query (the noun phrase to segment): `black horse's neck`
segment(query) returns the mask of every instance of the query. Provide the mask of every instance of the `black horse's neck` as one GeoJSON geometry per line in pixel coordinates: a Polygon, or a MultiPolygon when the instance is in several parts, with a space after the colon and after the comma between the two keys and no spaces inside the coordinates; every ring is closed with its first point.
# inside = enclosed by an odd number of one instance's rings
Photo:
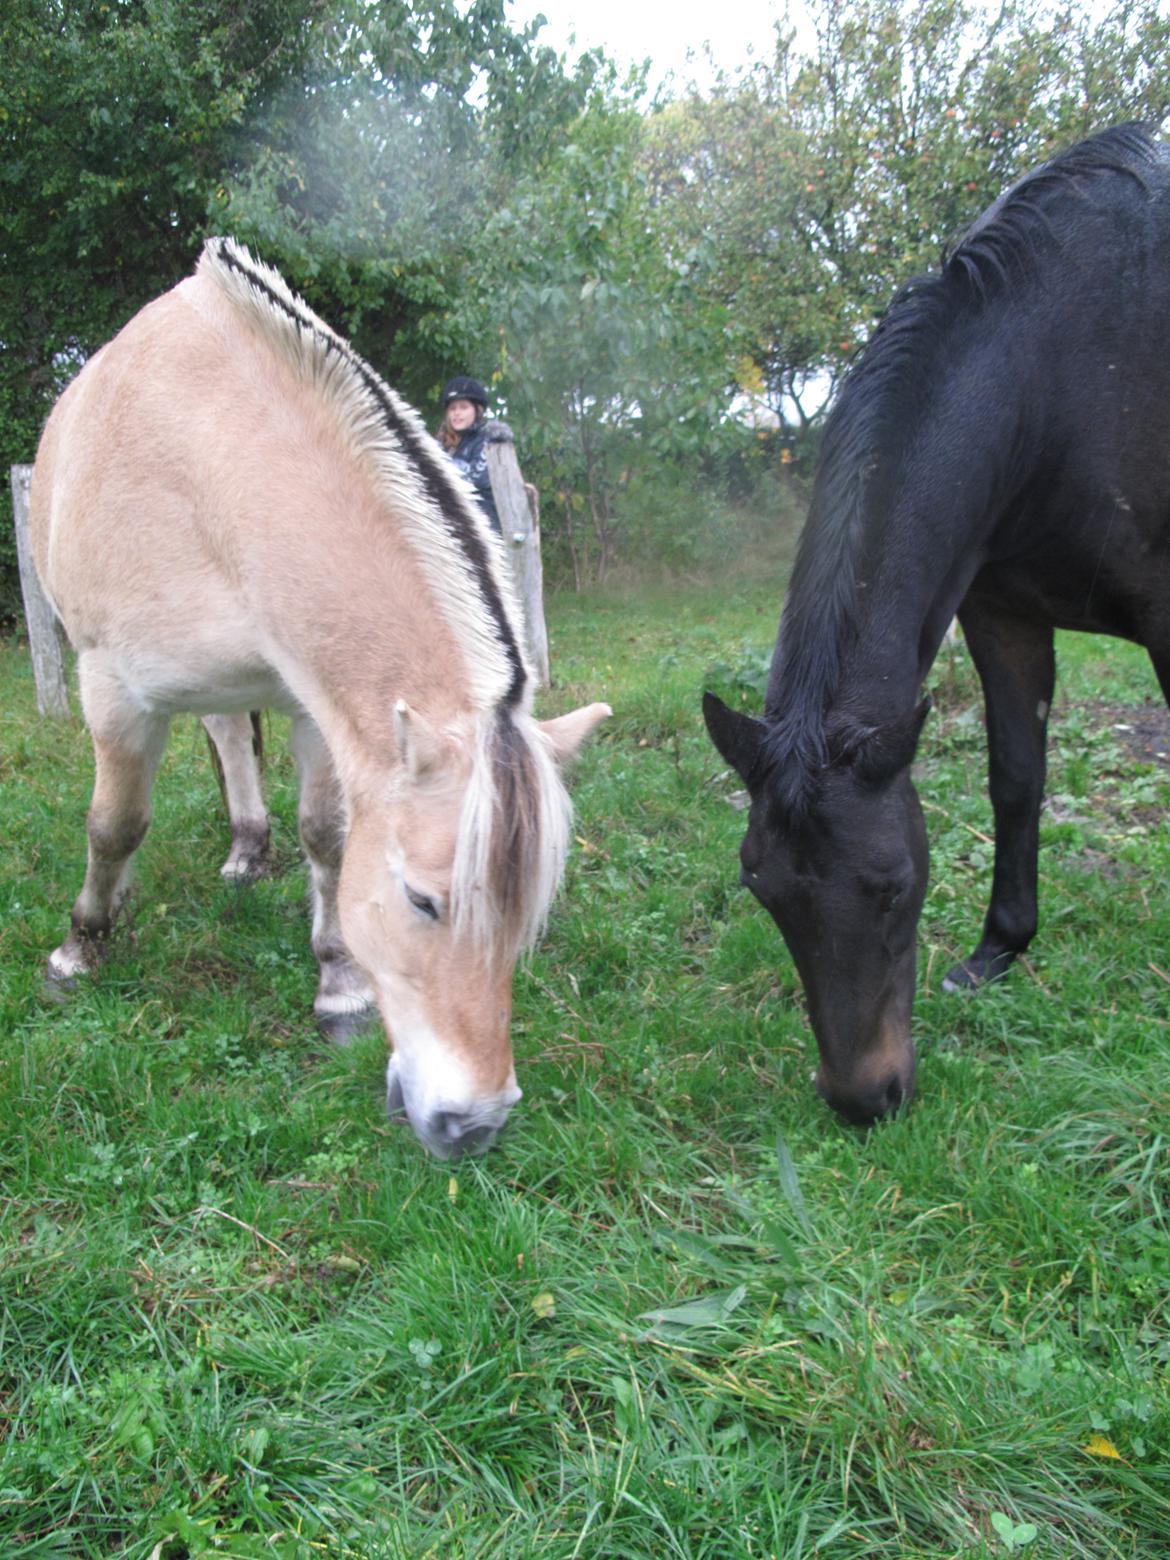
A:
{"type": "Polygon", "coordinates": [[[946,341],[937,294],[920,298],[910,288],[890,313],[845,387],[826,428],[814,494],[782,616],[765,704],[770,766],[786,805],[799,811],[829,756],[827,728],[830,718],[876,724],[910,709],[954,607],[973,573],[975,517],[958,514],[952,498],[944,525],[932,513],[932,483],[919,480],[920,454],[937,443],[936,416],[929,394],[932,370],[946,341]]]}
{"type": "Polygon", "coordinates": [[[1054,300],[1078,280],[1079,226],[1094,200],[1120,189],[1143,191],[1160,154],[1141,126],[1121,126],[1084,143],[1027,176],[978,221],[938,274],[908,283],[894,300],[849,376],[826,425],[813,497],[784,609],[766,699],[766,760],[781,804],[800,810],[828,758],[828,725],[877,723],[908,712],[949,621],[990,548],[992,525],[1014,506],[1028,476],[1028,462],[1043,445],[1032,422],[1044,400],[1043,365],[1051,340],[1054,300]],[[1084,200],[1067,201],[1070,186],[1084,200]]]}

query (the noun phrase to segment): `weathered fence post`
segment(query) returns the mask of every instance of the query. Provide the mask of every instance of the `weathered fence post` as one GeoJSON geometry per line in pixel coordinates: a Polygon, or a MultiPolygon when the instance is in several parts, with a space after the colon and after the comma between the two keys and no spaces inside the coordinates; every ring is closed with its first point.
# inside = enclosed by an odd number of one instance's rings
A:
{"type": "Polygon", "coordinates": [[[539,680],[545,687],[550,685],[549,650],[543,603],[543,582],[540,540],[539,503],[534,489],[525,484],[518,464],[512,431],[504,422],[493,421],[488,423],[486,449],[487,466],[505,545],[511,560],[513,575],[524,616],[529,652],[539,680]]]}
{"type": "Polygon", "coordinates": [[[13,465],[10,471],[18,566],[36,690],[38,707],[42,715],[68,717],[70,713],[60,632],[56,616],[41,587],[33,560],[29,532],[29,493],[32,465],[13,465]]]}

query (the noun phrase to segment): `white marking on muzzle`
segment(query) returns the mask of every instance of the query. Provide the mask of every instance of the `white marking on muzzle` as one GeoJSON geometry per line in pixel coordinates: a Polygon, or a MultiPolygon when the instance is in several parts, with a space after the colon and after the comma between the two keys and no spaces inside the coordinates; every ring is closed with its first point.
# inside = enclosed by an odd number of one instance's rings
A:
{"type": "Polygon", "coordinates": [[[444,1160],[463,1150],[480,1151],[488,1148],[522,1094],[512,1073],[501,1091],[486,1096],[477,1091],[469,1068],[433,1032],[421,1040],[416,1030],[407,1048],[397,1043],[387,1065],[387,1111],[392,1115],[405,1113],[417,1137],[431,1153],[444,1160]]]}

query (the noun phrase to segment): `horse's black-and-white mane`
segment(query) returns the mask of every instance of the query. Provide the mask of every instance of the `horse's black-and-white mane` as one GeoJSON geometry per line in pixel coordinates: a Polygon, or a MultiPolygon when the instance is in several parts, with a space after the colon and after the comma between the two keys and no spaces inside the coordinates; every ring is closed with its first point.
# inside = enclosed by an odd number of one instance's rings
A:
{"type": "MultiPolygon", "coordinates": [[[[1099,197],[1109,178],[1133,179],[1144,189],[1161,149],[1144,125],[1130,124],[1111,128],[1042,165],[1009,189],[970,227],[937,272],[912,279],[898,291],[846,379],[825,428],[812,499],[782,617],[765,706],[766,735],[760,754],[761,779],[766,774],[771,801],[780,814],[798,819],[816,792],[819,773],[833,758],[826,720],[840,677],[843,649],[855,627],[859,602],[858,570],[867,524],[928,395],[933,364],[942,360],[947,326],[1028,277],[1044,248],[1062,241],[1052,222],[1051,203],[1074,190],[1087,204],[1099,197]]],[[[848,747],[849,731],[836,735],[848,747]]]]}
{"type": "Polygon", "coordinates": [[[502,703],[511,708],[530,704],[532,677],[524,657],[517,610],[489,528],[469,490],[427,432],[415,410],[396,394],[361,356],[314,313],[277,273],[229,238],[209,239],[198,268],[213,279],[336,405],[355,442],[373,457],[383,484],[390,490],[405,536],[412,541],[446,618],[466,651],[470,679],[484,705],[502,703]]]}

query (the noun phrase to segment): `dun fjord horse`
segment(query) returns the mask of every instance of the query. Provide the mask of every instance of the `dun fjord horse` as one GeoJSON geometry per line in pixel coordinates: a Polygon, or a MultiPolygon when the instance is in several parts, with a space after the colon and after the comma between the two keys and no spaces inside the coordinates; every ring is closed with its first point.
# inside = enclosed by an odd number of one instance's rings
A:
{"type": "Polygon", "coordinates": [[[711,739],[748,785],[752,807],[741,853],[742,879],[776,919],[804,984],[820,1053],[819,1092],[844,1116],[862,1123],[881,1117],[910,1095],[916,1063],[911,1031],[916,929],[928,878],[927,836],[909,769],[928,708],[919,688],[956,609],[984,688],[996,843],[992,896],[979,946],[948,978],[958,988],[1000,977],[1036,931],[1038,823],[1044,782],[1046,725],[1054,684],[1053,626],[1120,636],[1145,645],[1170,700],[1170,157],[1135,125],[1085,141],[1022,180],[978,220],[938,275],[909,284],[895,299],[829,415],[811,506],[781,622],[762,721],[733,711],[708,694],[703,704],[711,739]]]}
{"type": "Polygon", "coordinates": [[[142,311],[78,376],[50,416],[31,485],[36,566],[77,651],[81,694],[97,760],[86,875],[66,941],[50,956],[50,975],[67,980],[94,969],[149,819],[151,787],[172,713],[220,714],[272,705],[290,712],[301,783],[300,832],[311,870],[318,1018],[343,1033],[376,1001],[392,1042],[387,1095],[436,1155],[487,1147],[518,1097],[510,1045],[510,979],[519,950],[538,934],[560,875],[568,836],[569,804],[557,769],[608,710],[597,704],[539,725],[530,714],[533,685],[502,553],[469,493],[409,407],[270,270],[228,240],[210,241],[194,276],[142,311]]]}

